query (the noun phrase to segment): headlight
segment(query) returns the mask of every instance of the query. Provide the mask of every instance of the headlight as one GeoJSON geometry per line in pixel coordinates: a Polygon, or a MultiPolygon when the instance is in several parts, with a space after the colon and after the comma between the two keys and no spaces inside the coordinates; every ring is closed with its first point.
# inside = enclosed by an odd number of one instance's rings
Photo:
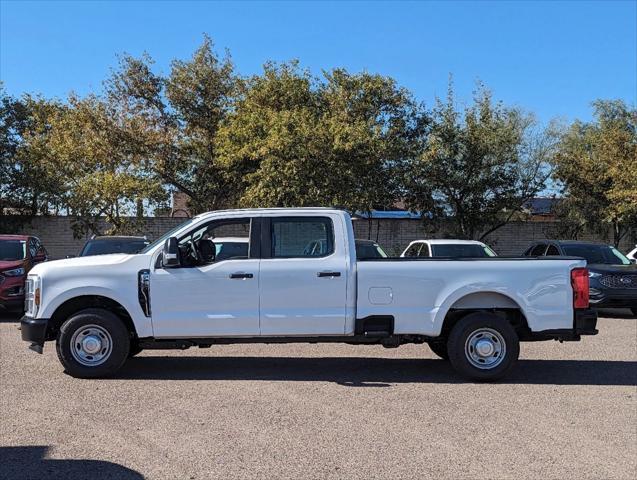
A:
{"type": "Polygon", "coordinates": [[[4,271],[2,274],[8,277],[22,276],[25,274],[25,270],[22,266],[18,268],[4,271]]]}
{"type": "Polygon", "coordinates": [[[25,283],[25,315],[32,317],[36,316],[40,305],[41,297],[41,282],[39,277],[35,276],[29,276],[25,283]]]}
{"type": "Polygon", "coordinates": [[[602,274],[600,273],[589,271],[589,278],[597,278],[602,276],[602,274]]]}

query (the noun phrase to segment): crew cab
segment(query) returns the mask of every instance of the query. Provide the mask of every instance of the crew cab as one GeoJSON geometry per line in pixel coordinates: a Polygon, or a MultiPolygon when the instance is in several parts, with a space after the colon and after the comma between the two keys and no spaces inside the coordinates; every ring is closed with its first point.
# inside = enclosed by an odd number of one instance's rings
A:
{"type": "Polygon", "coordinates": [[[529,259],[491,258],[484,259],[394,258],[356,259],[354,232],[349,214],[340,210],[320,208],[262,209],[214,211],[192,218],[155,241],[138,254],[115,254],[59,260],[36,266],[28,275],[26,313],[21,322],[22,338],[41,354],[45,341],[55,341],[59,359],[70,376],[87,378],[113,375],[129,357],[145,349],[181,349],[235,343],[336,342],[394,347],[409,343],[428,344],[436,354],[449,360],[458,373],[476,380],[494,380],[509,372],[519,356],[519,341],[544,340],[579,340],[581,335],[596,335],[596,313],[588,309],[588,273],[581,258],[529,259]],[[248,254],[217,260],[214,238],[248,238],[248,254]],[[308,243],[322,241],[325,249],[307,249],[308,243]]]}

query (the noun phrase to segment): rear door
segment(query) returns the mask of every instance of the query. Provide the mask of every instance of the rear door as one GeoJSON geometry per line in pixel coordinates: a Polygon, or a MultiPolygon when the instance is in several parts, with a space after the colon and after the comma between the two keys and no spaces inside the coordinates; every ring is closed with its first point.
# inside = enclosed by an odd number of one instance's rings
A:
{"type": "Polygon", "coordinates": [[[347,275],[345,261],[344,231],[339,216],[315,216],[263,217],[262,230],[260,277],[260,323],[261,335],[267,336],[288,335],[300,335],[307,336],[344,334],[346,314],[347,275]]]}

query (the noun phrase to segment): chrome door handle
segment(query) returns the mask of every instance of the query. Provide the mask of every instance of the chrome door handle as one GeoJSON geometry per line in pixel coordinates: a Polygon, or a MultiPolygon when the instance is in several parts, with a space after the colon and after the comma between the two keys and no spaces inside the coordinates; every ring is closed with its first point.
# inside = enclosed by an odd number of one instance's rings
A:
{"type": "Polygon", "coordinates": [[[228,276],[232,279],[249,279],[253,278],[253,274],[252,273],[248,273],[236,272],[231,274],[228,276]]]}
{"type": "Polygon", "coordinates": [[[341,272],[336,272],[325,271],[321,272],[317,272],[317,276],[320,277],[339,277],[341,276],[341,272]]]}

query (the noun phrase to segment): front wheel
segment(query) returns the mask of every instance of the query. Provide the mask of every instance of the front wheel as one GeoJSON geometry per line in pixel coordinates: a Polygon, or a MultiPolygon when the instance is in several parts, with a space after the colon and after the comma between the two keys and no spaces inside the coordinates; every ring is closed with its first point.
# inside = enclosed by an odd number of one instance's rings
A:
{"type": "Polygon", "coordinates": [[[519,355],[519,340],[517,334],[508,321],[490,313],[477,312],[470,314],[458,321],[450,333],[448,344],[449,359],[454,369],[464,376],[474,380],[483,381],[491,381],[503,377],[515,364],[519,355]]]}
{"type": "Polygon", "coordinates": [[[77,378],[96,378],[112,375],[121,367],[128,357],[130,346],[130,335],[122,321],[112,312],[96,308],[79,311],[63,323],[58,334],[56,348],[59,360],[70,375],[77,378]]]}

